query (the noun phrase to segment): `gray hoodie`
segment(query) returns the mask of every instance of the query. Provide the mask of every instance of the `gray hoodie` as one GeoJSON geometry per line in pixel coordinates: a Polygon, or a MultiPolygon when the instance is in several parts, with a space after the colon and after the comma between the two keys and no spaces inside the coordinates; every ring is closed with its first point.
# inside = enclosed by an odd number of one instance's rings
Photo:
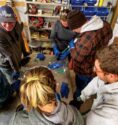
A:
{"type": "Polygon", "coordinates": [[[83,120],[81,115],[78,110],[73,107],[65,104],[61,102],[58,102],[57,107],[53,113],[52,112],[50,116],[47,116],[41,113],[34,109],[29,112],[24,111],[20,111],[15,113],[11,120],[10,125],[36,125],[34,124],[39,125],[84,125],[83,120]]]}

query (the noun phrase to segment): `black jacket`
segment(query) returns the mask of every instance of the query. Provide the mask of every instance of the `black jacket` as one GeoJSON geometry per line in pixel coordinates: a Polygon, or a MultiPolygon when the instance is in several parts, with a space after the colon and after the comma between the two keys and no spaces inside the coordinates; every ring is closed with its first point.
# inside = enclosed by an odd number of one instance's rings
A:
{"type": "Polygon", "coordinates": [[[15,28],[10,32],[5,31],[0,25],[0,67],[5,67],[3,68],[11,69],[17,71],[19,71],[20,66],[19,64],[21,60],[22,54],[25,56],[26,54],[27,56],[27,54],[24,43],[22,36],[22,32],[23,26],[17,22],[15,28]]]}

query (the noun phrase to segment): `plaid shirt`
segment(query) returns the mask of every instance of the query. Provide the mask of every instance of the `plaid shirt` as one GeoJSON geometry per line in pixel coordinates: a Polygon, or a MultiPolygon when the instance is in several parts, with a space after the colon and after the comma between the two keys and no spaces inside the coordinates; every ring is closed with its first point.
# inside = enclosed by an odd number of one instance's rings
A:
{"type": "Polygon", "coordinates": [[[110,26],[111,25],[106,22],[104,22],[104,27],[98,30],[85,32],[80,34],[78,40],[75,45],[75,48],[71,50],[71,55],[73,63],[72,62],[73,66],[73,70],[76,71],[74,72],[80,75],[87,75],[89,76],[94,75],[93,70],[93,69],[95,58],[96,51],[102,47],[108,45],[109,40],[112,38],[112,30],[110,26]]]}

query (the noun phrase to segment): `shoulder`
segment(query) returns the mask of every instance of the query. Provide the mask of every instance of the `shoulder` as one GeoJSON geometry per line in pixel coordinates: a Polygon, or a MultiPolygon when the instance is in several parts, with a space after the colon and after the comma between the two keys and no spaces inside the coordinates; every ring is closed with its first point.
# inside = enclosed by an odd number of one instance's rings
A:
{"type": "Polygon", "coordinates": [[[0,27],[0,40],[5,40],[7,35],[7,32],[0,27]]]}
{"type": "Polygon", "coordinates": [[[60,24],[60,20],[58,20],[54,23],[56,24],[60,24]]]}
{"type": "Polygon", "coordinates": [[[104,81],[98,78],[100,77],[97,76],[93,78],[90,82],[91,83],[97,83],[100,87],[100,85],[104,85],[104,81]]]}
{"type": "Polygon", "coordinates": [[[80,110],[76,110],[78,109],[73,106],[69,105],[67,105],[68,109],[70,110],[74,117],[73,118],[73,125],[84,125],[84,121],[82,116],[80,112],[78,111],[80,110]]]}
{"type": "Polygon", "coordinates": [[[80,39],[84,41],[84,40],[92,42],[89,40],[93,40],[93,37],[94,39],[96,35],[95,31],[88,31],[80,34],[80,39]]]}
{"type": "Polygon", "coordinates": [[[8,125],[30,125],[29,122],[29,118],[28,113],[24,110],[19,111],[15,112],[11,119],[10,124],[8,125]]]}
{"type": "Polygon", "coordinates": [[[57,20],[54,25],[56,26],[54,27],[60,27],[61,25],[61,24],[60,20],[57,20]]]}
{"type": "Polygon", "coordinates": [[[111,29],[111,25],[106,21],[103,21],[104,27],[110,27],[111,29]]]}
{"type": "Polygon", "coordinates": [[[7,46],[6,45],[10,39],[10,37],[6,31],[4,31],[0,30],[0,47],[5,46],[3,45],[7,46]]]}

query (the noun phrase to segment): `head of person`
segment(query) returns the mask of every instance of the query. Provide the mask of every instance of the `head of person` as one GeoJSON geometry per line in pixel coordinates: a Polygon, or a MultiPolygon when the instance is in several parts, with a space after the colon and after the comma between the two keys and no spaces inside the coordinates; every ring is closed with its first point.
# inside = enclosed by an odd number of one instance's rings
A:
{"type": "Polygon", "coordinates": [[[9,32],[10,30],[11,32],[14,28],[16,23],[16,17],[13,10],[10,6],[4,5],[6,6],[1,6],[0,9],[0,24],[3,29],[9,32]]]}
{"type": "Polygon", "coordinates": [[[53,109],[54,111],[53,107],[56,101],[55,93],[56,91],[56,82],[52,73],[48,68],[41,66],[39,67],[35,67],[29,70],[24,74],[24,78],[23,78],[21,87],[20,88],[21,100],[22,104],[26,107],[27,111],[29,111],[34,108],[34,109],[38,109],[43,112],[48,113],[52,112],[53,109]]]}
{"type": "Polygon", "coordinates": [[[94,70],[99,78],[104,81],[108,83],[113,83],[118,81],[118,44],[114,45],[116,44],[112,45],[114,44],[111,45],[101,49],[98,52],[97,50],[95,64],[94,66],[94,70]]]}
{"type": "Polygon", "coordinates": [[[80,33],[81,28],[87,21],[87,19],[83,13],[78,10],[73,10],[69,12],[67,18],[68,25],[70,29],[74,32],[80,33]]]}
{"type": "Polygon", "coordinates": [[[67,28],[68,26],[67,20],[67,16],[70,11],[69,9],[63,9],[60,13],[60,21],[63,27],[67,28]]]}

